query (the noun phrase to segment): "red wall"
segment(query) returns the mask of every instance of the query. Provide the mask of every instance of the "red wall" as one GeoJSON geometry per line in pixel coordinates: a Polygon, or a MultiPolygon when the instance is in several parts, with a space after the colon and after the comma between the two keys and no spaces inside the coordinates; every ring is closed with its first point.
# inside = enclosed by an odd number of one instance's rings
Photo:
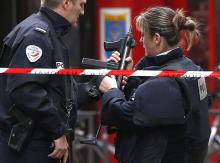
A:
{"type": "MultiPolygon", "coordinates": [[[[208,48],[209,60],[208,62],[209,70],[215,70],[216,64],[215,43],[215,11],[215,1],[213,0],[208,0],[208,26],[209,30],[208,35],[208,48]]],[[[216,89],[218,82],[217,80],[212,79],[208,79],[208,87],[210,92],[212,92],[216,89]]]]}

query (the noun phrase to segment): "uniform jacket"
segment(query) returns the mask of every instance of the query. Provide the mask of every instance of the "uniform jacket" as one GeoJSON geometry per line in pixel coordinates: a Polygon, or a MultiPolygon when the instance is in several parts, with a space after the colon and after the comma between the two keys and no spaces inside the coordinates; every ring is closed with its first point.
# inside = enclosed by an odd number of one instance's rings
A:
{"type": "MultiPolygon", "coordinates": [[[[184,162],[185,142],[187,137],[195,138],[199,141],[209,138],[210,130],[208,116],[208,111],[207,98],[205,92],[201,93],[198,84],[198,78],[191,78],[187,79],[163,77],[150,77],[146,78],[138,77],[130,77],[124,93],[117,89],[113,89],[104,94],[103,99],[102,120],[104,124],[117,126],[118,130],[116,141],[116,158],[121,161],[127,163],[142,163],[150,162],[155,163],[184,162]]],[[[202,69],[197,66],[190,60],[184,57],[180,48],[178,48],[173,50],[166,55],[157,56],[152,58],[144,57],[139,63],[135,69],[159,70],[162,69],[171,70],[193,70],[198,71],[202,69]]],[[[203,80],[201,86],[205,86],[205,82],[203,80]]]]}
{"type": "MultiPolygon", "coordinates": [[[[74,128],[76,117],[76,110],[84,103],[92,100],[87,91],[88,84],[83,84],[77,83],[71,76],[57,75],[1,75],[0,82],[1,92],[0,96],[1,100],[0,107],[0,124],[10,129],[10,128],[13,123],[13,118],[9,113],[9,108],[14,104],[25,113],[35,120],[36,124],[36,128],[33,137],[37,139],[41,138],[54,140],[64,134],[67,130],[67,112],[66,108],[67,104],[67,100],[72,102],[72,108],[69,121],[70,127],[74,128]]],[[[4,38],[4,49],[0,61],[1,67],[12,67],[35,68],[70,68],[69,61],[69,56],[68,49],[62,39],[62,38],[71,28],[71,24],[64,18],[48,8],[43,7],[37,14],[32,15],[23,21],[13,29],[11,33],[4,38]]]]}

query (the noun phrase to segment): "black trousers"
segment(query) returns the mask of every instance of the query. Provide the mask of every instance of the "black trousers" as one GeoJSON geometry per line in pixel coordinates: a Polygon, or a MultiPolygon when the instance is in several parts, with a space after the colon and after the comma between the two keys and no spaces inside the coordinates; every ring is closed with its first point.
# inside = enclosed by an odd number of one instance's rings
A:
{"type": "Polygon", "coordinates": [[[3,133],[0,133],[0,163],[59,163],[59,160],[55,160],[47,156],[50,152],[51,154],[51,150],[49,146],[44,144],[39,143],[33,143],[22,151],[23,152],[19,153],[11,149],[7,144],[7,140],[8,138],[6,137],[7,135],[3,133]]]}
{"type": "Polygon", "coordinates": [[[205,161],[206,155],[207,157],[208,143],[209,139],[206,139],[201,142],[197,143],[197,142],[194,141],[196,140],[191,140],[187,141],[187,151],[185,159],[185,163],[204,163],[205,161]]]}

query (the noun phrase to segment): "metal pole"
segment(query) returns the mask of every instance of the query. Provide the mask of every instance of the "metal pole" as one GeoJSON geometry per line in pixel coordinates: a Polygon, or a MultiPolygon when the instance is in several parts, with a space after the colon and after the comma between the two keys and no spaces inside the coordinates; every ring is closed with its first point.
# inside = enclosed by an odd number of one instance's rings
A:
{"type": "MultiPolygon", "coordinates": [[[[88,133],[94,133],[94,129],[95,131],[94,126],[94,117],[93,116],[89,116],[88,119],[88,133]]],[[[88,149],[88,160],[90,163],[94,163],[94,151],[93,151],[90,149],[88,149]]]]}

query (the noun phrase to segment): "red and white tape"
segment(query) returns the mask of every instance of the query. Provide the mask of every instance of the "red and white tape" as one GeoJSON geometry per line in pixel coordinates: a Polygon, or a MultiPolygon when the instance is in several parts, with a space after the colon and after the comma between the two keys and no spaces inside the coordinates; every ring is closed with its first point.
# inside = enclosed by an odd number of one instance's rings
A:
{"type": "Polygon", "coordinates": [[[215,78],[219,78],[220,76],[220,72],[208,71],[170,71],[150,70],[135,70],[137,71],[129,70],[119,70],[99,69],[57,69],[37,68],[0,68],[0,74],[26,74],[45,75],[102,75],[131,76],[144,76],[148,77],[152,76],[169,77],[198,77],[215,78]]]}

